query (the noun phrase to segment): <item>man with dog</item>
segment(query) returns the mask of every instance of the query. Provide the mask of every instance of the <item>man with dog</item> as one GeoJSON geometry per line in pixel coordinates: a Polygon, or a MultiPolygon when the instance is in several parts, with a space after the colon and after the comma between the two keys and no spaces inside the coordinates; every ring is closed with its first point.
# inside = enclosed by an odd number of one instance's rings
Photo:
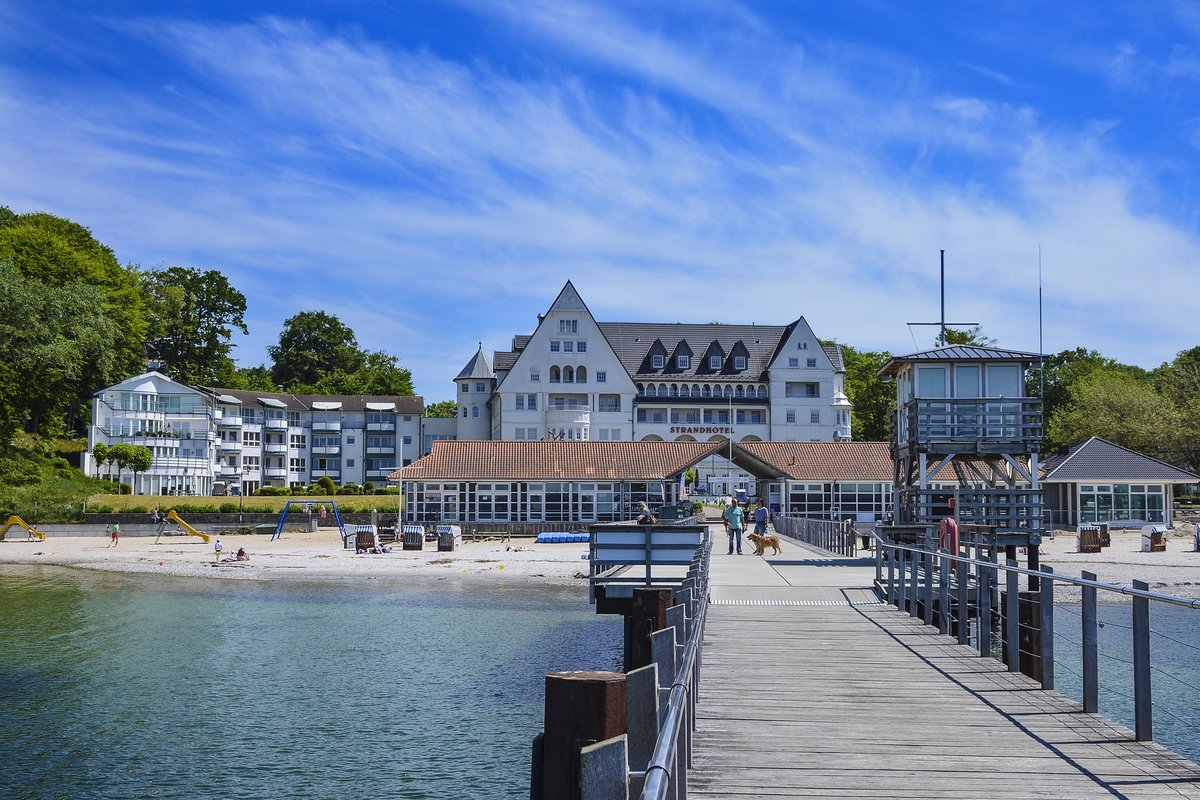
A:
{"type": "Polygon", "coordinates": [[[736,554],[742,554],[741,538],[744,522],[744,512],[735,497],[728,508],[724,510],[722,515],[728,527],[729,539],[729,545],[728,554],[734,554],[736,544],[736,554]]]}

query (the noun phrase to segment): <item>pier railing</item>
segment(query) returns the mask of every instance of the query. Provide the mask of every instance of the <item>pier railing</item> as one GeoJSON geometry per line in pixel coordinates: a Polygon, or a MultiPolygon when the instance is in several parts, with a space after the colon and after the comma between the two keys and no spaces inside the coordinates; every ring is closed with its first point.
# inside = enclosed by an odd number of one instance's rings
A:
{"type": "Polygon", "coordinates": [[[686,574],[671,589],[658,585],[637,587],[626,613],[626,659],[644,662],[628,666],[625,673],[549,673],[546,677],[545,731],[534,740],[530,800],[625,798],[633,796],[649,800],[681,800],[687,796],[687,771],[692,765],[692,739],[696,723],[696,700],[701,672],[703,632],[707,615],[712,536],[706,534],[693,550],[686,574]]]}
{"type": "Polygon", "coordinates": [[[855,556],[857,552],[854,523],[850,521],[816,519],[787,514],[776,514],[773,521],[776,533],[836,554],[851,557],[855,556]]]}
{"type": "Polygon", "coordinates": [[[1187,729],[1187,735],[1194,738],[1200,729],[1194,709],[1190,716],[1153,699],[1153,675],[1183,685],[1182,697],[1200,697],[1200,685],[1152,662],[1152,635],[1160,637],[1159,642],[1189,651],[1192,664],[1200,650],[1200,614],[1190,615],[1185,629],[1167,633],[1151,628],[1151,603],[1200,611],[1200,601],[1150,591],[1148,583],[1135,579],[1130,587],[1101,582],[1093,572],[1083,571],[1078,578],[1056,573],[1048,565],[1035,570],[1017,565],[1015,547],[1007,548],[984,541],[964,541],[958,554],[934,548],[932,527],[924,544],[900,543],[876,534],[876,583],[889,603],[964,643],[975,647],[981,657],[998,658],[1013,672],[1020,672],[1040,681],[1042,689],[1055,689],[1056,647],[1061,668],[1070,659],[1072,676],[1077,678],[1084,712],[1100,713],[1100,688],[1108,688],[1112,709],[1127,710],[1132,694],[1132,718],[1136,741],[1154,739],[1154,711],[1170,718],[1171,726],[1187,729]],[[1055,589],[1078,588],[1080,598],[1077,611],[1060,602],[1059,609],[1079,616],[1078,640],[1055,623],[1055,589]],[[1107,624],[1131,632],[1130,653],[1114,654],[1099,651],[1100,630],[1107,624]],[[1101,592],[1116,600],[1131,599],[1128,621],[1101,621],[1097,602],[1101,592]],[[1101,686],[1101,677],[1114,671],[1101,669],[1102,656],[1109,668],[1119,664],[1118,690],[1101,686]]]}

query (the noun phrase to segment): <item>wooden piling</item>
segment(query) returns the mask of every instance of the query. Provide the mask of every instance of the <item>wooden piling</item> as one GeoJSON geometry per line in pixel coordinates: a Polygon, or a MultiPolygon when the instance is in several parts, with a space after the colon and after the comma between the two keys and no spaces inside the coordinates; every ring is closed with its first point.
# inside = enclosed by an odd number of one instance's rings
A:
{"type": "Polygon", "coordinates": [[[580,749],[586,746],[625,734],[627,709],[626,676],[622,673],[591,671],[551,673],[546,674],[543,756],[542,800],[580,800],[580,749]]]}
{"type": "Polygon", "coordinates": [[[631,609],[625,619],[626,633],[626,647],[624,657],[624,671],[629,672],[648,665],[652,662],[650,639],[653,632],[667,627],[667,609],[673,604],[673,591],[668,588],[640,588],[634,588],[631,609]]]}

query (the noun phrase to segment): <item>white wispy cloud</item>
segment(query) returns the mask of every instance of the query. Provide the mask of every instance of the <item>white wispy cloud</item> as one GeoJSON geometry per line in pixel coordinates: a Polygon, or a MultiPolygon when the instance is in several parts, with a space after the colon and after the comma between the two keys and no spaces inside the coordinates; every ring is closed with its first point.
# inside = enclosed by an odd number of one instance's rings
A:
{"type": "Polygon", "coordinates": [[[17,210],[45,208],[89,224],[126,259],[222,267],[251,301],[252,332],[238,356],[256,364],[286,316],[320,307],[347,321],[365,346],[397,353],[432,401],[451,394],[451,379],[482,339],[488,348],[507,349],[512,332],[526,332],[569,277],[600,319],[786,322],[804,314],[819,335],[873,349],[908,350],[908,321],[929,321],[937,312],[937,250],[947,248],[949,308],[1012,347],[1036,348],[1037,246],[1045,253],[1048,350],[1086,345],[1147,366],[1195,343],[1185,296],[1161,290],[1197,264],[1200,246],[1193,232],[1130,200],[1147,175],[1107,146],[1104,126],[1049,124],[1034,107],[948,90],[906,58],[852,44],[780,41],[767,23],[737,4],[710,3],[703,12],[724,22],[719,34],[684,39],[644,19],[587,3],[470,5],[509,26],[513,36],[554,51],[552,65],[515,72],[487,58],[455,59],[277,16],[240,24],[152,19],[108,23],[173,63],[171,79],[149,89],[95,93],[85,84],[45,104],[10,72],[0,73],[0,134],[14,152],[0,163],[0,190],[17,210]],[[602,79],[579,64],[604,64],[602,79]]]}

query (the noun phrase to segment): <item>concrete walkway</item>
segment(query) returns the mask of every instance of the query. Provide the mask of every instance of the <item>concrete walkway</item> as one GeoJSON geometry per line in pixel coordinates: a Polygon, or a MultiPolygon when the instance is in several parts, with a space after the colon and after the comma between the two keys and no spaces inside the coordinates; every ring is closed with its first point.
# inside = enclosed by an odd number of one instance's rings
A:
{"type": "Polygon", "coordinates": [[[695,744],[695,769],[689,773],[689,796],[707,798],[784,797],[877,798],[1200,798],[1200,767],[1154,743],[1135,743],[1130,730],[1099,716],[1084,714],[1079,704],[1035,684],[880,602],[870,587],[874,572],[868,561],[828,557],[785,539],[780,557],[725,556],[723,533],[717,529],[695,744]]]}

